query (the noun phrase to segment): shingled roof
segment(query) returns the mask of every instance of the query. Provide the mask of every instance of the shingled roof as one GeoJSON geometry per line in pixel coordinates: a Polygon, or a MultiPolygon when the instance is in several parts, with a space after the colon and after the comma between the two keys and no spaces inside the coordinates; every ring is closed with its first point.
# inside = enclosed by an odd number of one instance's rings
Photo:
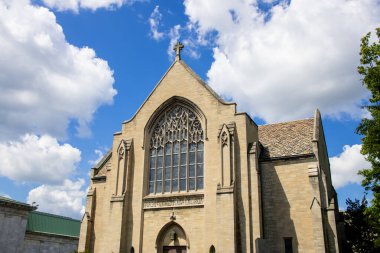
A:
{"type": "Polygon", "coordinates": [[[313,155],[312,143],[313,137],[314,120],[312,117],[311,119],[307,119],[275,124],[262,125],[258,127],[259,133],[259,140],[262,146],[260,156],[260,160],[266,160],[290,157],[295,157],[303,155],[313,155]]]}

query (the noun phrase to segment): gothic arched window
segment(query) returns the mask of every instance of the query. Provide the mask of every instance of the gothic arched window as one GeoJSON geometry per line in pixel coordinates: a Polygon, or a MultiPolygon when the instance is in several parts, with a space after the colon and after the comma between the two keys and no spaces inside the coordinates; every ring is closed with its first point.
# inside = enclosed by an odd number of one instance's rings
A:
{"type": "Polygon", "coordinates": [[[203,157],[204,143],[203,144],[204,135],[200,121],[194,112],[188,108],[179,104],[176,104],[163,112],[154,125],[150,141],[149,180],[149,193],[170,193],[192,191],[203,189],[203,173],[204,161],[203,157]]]}

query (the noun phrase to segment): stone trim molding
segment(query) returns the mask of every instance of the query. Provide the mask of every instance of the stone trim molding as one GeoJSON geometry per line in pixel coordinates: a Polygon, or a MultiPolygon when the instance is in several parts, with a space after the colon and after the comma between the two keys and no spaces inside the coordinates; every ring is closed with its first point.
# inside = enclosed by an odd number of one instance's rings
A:
{"type": "Polygon", "coordinates": [[[124,200],[124,195],[120,195],[122,196],[112,196],[111,198],[111,202],[123,202],[124,200]]]}
{"type": "Polygon", "coordinates": [[[309,177],[314,177],[318,176],[319,172],[318,171],[318,166],[316,165],[312,165],[308,166],[308,173],[309,177]]]}
{"type": "Polygon", "coordinates": [[[204,194],[194,194],[190,195],[186,194],[187,195],[158,196],[160,197],[154,196],[150,196],[144,197],[143,202],[143,209],[145,210],[156,209],[169,209],[177,207],[203,207],[204,205],[204,194]]]}
{"type": "Polygon", "coordinates": [[[229,187],[221,187],[219,183],[217,186],[217,192],[215,193],[220,194],[226,194],[233,193],[234,191],[234,185],[233,185],[229,187]]]}

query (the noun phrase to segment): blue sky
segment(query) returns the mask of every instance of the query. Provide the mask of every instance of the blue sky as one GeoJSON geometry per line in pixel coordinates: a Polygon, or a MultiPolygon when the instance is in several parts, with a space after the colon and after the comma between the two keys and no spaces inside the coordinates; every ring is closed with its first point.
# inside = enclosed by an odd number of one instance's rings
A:
{"type": "Polygon", "coordinates": [[[369,94],[362,86],[356,68],[359,62],[359,45],[361,37],[378,26],[380,19],[380,6],[376,0],[298,1],[204,1],[196,0],[176,1],[74,0],[70,1],[48,0],[35,1],[21,0],[0,0],[0,70],[0,116],[4,119],[0,126],[0,194],[25,202],[38,202],[39,210],[78,217],[83,209],[85,193],[88,186],[90,169],[111,147],[114,132],[119,131],[124,120],[131,118],[173,61],[172,45],[178,38],[184,43],[183,60],[204,80],[224,98],[238,103],[238,111],[247,111],[258,124],[272,123],[312,117],[316,107],[321,109],[335,187],[338,193],[340,207],[345,208],[345,198],[361,198],[364,192],[356,172],[368,165],[360,154],[360,137],[354,133],[361,118],[367,115],[360,106],[369,94]]]}

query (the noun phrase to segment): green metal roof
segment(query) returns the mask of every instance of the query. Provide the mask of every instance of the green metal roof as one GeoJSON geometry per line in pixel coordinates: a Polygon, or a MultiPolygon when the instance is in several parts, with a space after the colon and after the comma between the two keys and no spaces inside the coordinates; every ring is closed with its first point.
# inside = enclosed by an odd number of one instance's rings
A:
{"type": "Polygon", "coordinates": [[[27,231],[34,232],[59,235],[74,237],[79,237],[80,230],[80,226],[81,222],[77,220],[67,217],[50,214],[41,212],[34,211],[29,213],[27,224],[27,231]]]}

